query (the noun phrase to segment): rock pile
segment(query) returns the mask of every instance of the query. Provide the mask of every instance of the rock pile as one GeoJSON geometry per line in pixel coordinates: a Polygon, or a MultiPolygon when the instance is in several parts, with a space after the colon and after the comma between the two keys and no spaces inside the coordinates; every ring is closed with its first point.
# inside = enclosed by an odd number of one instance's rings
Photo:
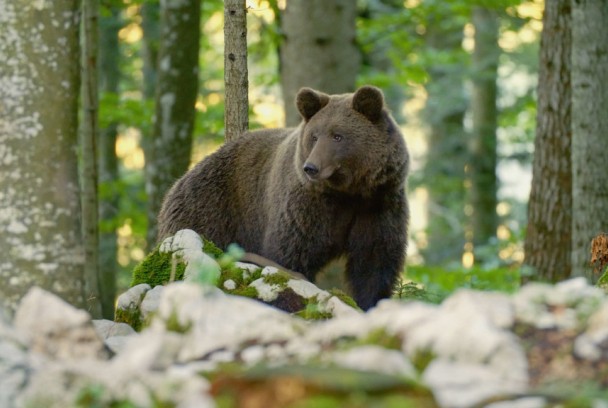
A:
{"type": "Polygon", "coordinates": [[[137,406],[212,407],[218,401],[244,406],[258,398],[265,398],[269,407],[324,398],[339,404],[378,401],[416,404],[421,407],[542,407],[575,401],[576,406],[606,407],[606,394],[598,390],[608,387],[608,298],[601,290],[588,285],[582,278],[555,285],[529,284],[515,295],[461,290],[439,305],[386,299],[366,314],[354,309],[326,320],[308,321],[252,299],[226,294],[215,288],[182,281],[154,288],[135,287],[121,297],[120,306],[140,311],[148,323],[139,333],[124,324],[105,321],[92,321],[86,312],[78,310],[41,289],[32,289],[23,300],[11,325],[5,318],[0,320],[0,407],[28,407],[111,406],[120,402],[137,406]],[[551,392],[554,385],[560,385],[559,392],[551,392]],[[581,396],[583,387],[592,391],[581,396]]]}

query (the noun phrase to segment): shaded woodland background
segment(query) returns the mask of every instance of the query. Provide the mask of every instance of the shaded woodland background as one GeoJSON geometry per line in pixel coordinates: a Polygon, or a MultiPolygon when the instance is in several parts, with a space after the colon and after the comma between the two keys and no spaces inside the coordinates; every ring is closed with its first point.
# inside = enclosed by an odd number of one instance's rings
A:
{"type": "MultiPolygon", "coordinates": [[[[409,187],[412,212],[407,277],[429,285],[438,280],[476,287],[517,288],[521,279],[562,280],[574,275],[595,279],[588,264],[591,238],[608,229],[608,187],[602,151],[608,138],[608,9],[603,1],[480,0],[282,0],[244,1],[247,19],[250,128],[297,125],[299,119],[292,100],[302,85],[333,93],[349,92],[366,83],[383,88],[388,104],[403,130],[413,158],[409,187]],[[493,277],[481,283],[480,275],[493,277]]],[[[0,275],[6,283],[0,294],[8,307],[33,283],[50,289],[77,304],[93,306],[101,298],[100,315],[112,316],[114,295],[128,286],[132,269],[155,244],[155,219],[165,190],[191,166],[224,142],[224,2],[215,0],[152,1],[112,0],[80,3],[75,0],[31,4],[17,11],[9,0],[0,0],[0,56],[4,62],[0,69],[0,227],[5,231],[0,239],[0,275]],[[87,68],[93,70],[98,83],[87,81],[87,68]]]]}

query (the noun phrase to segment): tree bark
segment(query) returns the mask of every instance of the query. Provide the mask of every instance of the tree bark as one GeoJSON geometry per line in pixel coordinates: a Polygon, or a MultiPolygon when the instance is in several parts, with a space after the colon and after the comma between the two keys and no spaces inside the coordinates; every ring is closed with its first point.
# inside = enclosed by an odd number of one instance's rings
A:
{"type": "Polygon", "coordinates": [[[287,126],[295,126],[302,120],[295,106],[295,95],[302,86],[310,87],[331,94],[350,92],[354,90],[356,77],[359,71],[361,56],[355,45],[356,31],[355,27],[356,9],[356,2],[349,0],[289,0],[281,18],[282,30],[285,39],[281,45],[280,72],[287,126]]]}
{"type": "Polygon", "coordinates": [[[84,280],[84,252],[80,219],[80,202],[77,165],[77,119],[79,76],[79,47],[78,43],[79,19],[78,1],[15,2],[11,0],[0,0],[0,59],[4,62],[0,67],[0,155],[0,249],[0,304],[10,310],[14,310],[18,301],[30,287],[36,285],[51,291],[78,307],[86,307],[86,301],[92,293],[85,293],[84,280]]]}
{"type": "MultiPolygon", "coordinates": [[[[465,243],[464,216],[465,197],[464,170],[468,157],[465,132],[463,122],[467,104],[464,92],[464,75],[466,68],[461,62],[434,64],[429,70],[430,80],[426,87],[428,96],[424,113],[425,120],[429,127],[428,150],[424,171],[424,175],[429,195],[429,223],[427,229],[427,246],[423,251],[425,262],[429,264],[441,264],[461,257],[465,243]]],[[[444,15],[430,16],[426,36],[427,44],[433,52],[437,52],[454,54],[459,52],[464,53],[462,46],[464,24],[458,23],[459,19],[444,15]]]]}
{"type": "MultiPolygon", "coordinates": [[[[98,13],[99,5],[97,0],[82,0],[82,7],[83,23],[82,28],[83,35],[81,93],[82,121],[80,131],[80,148],[82,160],[81,181],[82,224],[85,259],[85,292],[89,297],[96,296],[96,301],[90,303],[90,312],[94,318],[101,318],[101,303],[99,257],[98,200],[97,157],[97,148],[96,143],[99,136],[98,113],[98,90],[97,67],[98,37],[98,13]]],[[[113,313],[108,316],[112,317],[113,313]]]]}
{"type": "MultiPolygon", "coordinates": [[[[100,231],[99,258],[100,272],[100,287],[102,295],[102,315],[106,318],[113,318],[114,303],[116,295],[116,274],[118,269],[117,256],[117,237],[115,220],[118,214],[119,198],[116,186],[119,177],[118,162],[115,151],[118,130],[117,123],[111,123],[106,127],[100,130],[100,136],[98,145],[99,161],[98,159],[100,196],[99,207],[100,231]]],[[[120,15],[120,9],[116,7],[110,7],[108,16],[100,18],[100,76],[100,91],[117,95],[119,91],[120,75],[120,53],[118,37],[118,33],[122,26],[120,15]]]]}
{"type": "Polygon", "coordinates": [[[239,136],[248,129],[248,77],[247,54],[247,34],[246,7],[245,0],[225,0],[224,5],[224,70],[225,92],[225,136],[227,141],[239,136]]]}
{"type": "Polygon", "coordinates": [[[534,268],[536,274],[531,278],[554,282],[567,279],[571,272],[572,205],[571,118],[572,95],[571,78],[571,54],[572,48],[571,23],[571,0],[557,0],[546,3],[543,19],[543,29],[541,40],[538,87],[537,120],[532,182],[528,210],[528,224],[524,247],[525,251],[525,264],[534,268]]]}
{"type": "Polygon", "coordinates": [[[473,237],[473,243],[475,247],[487,244],[490,240],[496,236],[498,221],[496,210],[497,202],[497,179],[496,175],[497,155],[497,141],[496,137],[497,119],[497,107],[496,103],[497,91],[497,69],[500,52],[497,41],[499,24],[497,15],[492,10],[476,7],[473,11],[473,23],[475,27],[475,45],[472,58],[473,70],[472,117],[473,124],[472,135],[472,155],[470,165],[471,195],[471,202],[473,211],[471,222],[473,237]]]}
{"type": "Polygon", "coordinates": [[[142,50],[143,72],[143,92],[144,100],[150,100],[154,98],[155,94],[158,56],[160,37],[159,21],[160,17],[159,5],[158,1],[144,1],[141,6],[140,12],[142,20],[141,24],[143,32],[142,50]]]}
{"type": "Polygon", "coordinates": [[[153,136],[146,159],[146,190],[148,198],[148,232],[147,237],[148,247],[152,248],[156,242],[157,228],[157,216],[165,193],[176,180],[188,169],[192,145],[192,137],[195,115],[195,105],[198,88],[198,58],[200,38],[200,0],[161,0],[161,29],[158,70],[156,88],[156,110],[153,136]]]}
{"type": "Polygon", "coordinates": [[[572,182],[572,207],[573,211],[572,234],[572,275],[593,279],[591,266],[589,266],[591,241],[597,234],[608,231],[608,183],[606,179],[606,158],[604,153],[608,140],[608,7],[606,0],[573,0],[572,5],[572,182]]]}

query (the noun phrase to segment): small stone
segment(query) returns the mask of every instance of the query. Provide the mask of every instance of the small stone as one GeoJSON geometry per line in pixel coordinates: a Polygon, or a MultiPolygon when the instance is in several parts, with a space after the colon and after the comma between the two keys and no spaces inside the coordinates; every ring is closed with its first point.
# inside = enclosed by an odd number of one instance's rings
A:
{"type": "Polygon", "coordinates": [[[224,289],[231,291],[236,289],[236,285],[237,286],[235,281],[231,279],[227,279],[223,284],[224,289]]]}
{"type": "Polygon", "coordinates": [[[275,284],[269,284],[264,281],[264,278],[259,278],[249,284],[249,286],[255,288],[257,291],[259,299],[265,302],[271,302],[277,299],[279,295],[279,293],[282,289],[279,285],[275,284]]]}
{"type": "Polygon", "coordinates": [[[262,269],[261,274],[263,276],[273,275],[277,273],[278,273],[279,270],[275,267],[271,266],[267,266],[262,269]]]}
{"type": "Polygon", "coordinates": [[[347,350],[335,352],[329,356],[329,360],[341,366],[356,370],[371,371],[394,375],[402,376],[413,379],[417,377],[416,371],[404,354],[399,351],[395,350],[386,349],[382,347],[373,345],[364,345],[347,350]]]}
{"type": "Polygon", "coordinates": [[[306,299],[310,299],[310,298],[324,294],[326,298],[330,298],[328,292],[322,290],[312,283],[308,281],[296,279],[291,279],[287,282],[287,286],[293,290],[297,294],[301,296],[306,299]]]}
{"type": "Polygon", "coordinates": [[[144,296],[147,291],[151,290],[151,286],[147,284],[144,283],[137,285],[130,288],[124,293],[119,296],[117,300],[117,309],[128,310],[133,310],[138,308],[142,301],[144,296]]]}
{"type": "Polygon", "coordinates": [[[161,285],[159,285],[146,292],[145,296],[140,305],[141,316],[144,321],[151,315],[149,314],[156,312],[159,306],[161,296],[165,287],[161,285]]]}
{"type": "Polygon", "coordinates": [[[131,335],[136,333],[132,327],[125,323],[114,322],[114,321],[103,319],[98,320],[92,320],[93,324],[97,332],[101,339],[105,340],[111,337],[118,336],[126,336],[131,335]]]}
{"type": "Polygon", "coordinates": [[[240,356],[244,363],[248,365],[253,365],[263,360],[265,356],[265,348],[261,346],[258,345],[247,348],[241,352],[240,356]]]}

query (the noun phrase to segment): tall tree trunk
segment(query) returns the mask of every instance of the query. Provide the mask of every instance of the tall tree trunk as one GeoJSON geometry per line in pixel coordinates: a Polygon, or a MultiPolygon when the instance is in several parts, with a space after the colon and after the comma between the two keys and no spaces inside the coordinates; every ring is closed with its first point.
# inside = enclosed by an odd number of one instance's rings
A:
{"type": "Polygon", "coordinates": [[[195,114],[195,105],[198,88],[198,58],[200,38],[200,0],[162,0],[161,5],[161,30],[156,91],[156,109],[154,131],[146,161],[146,190],[148,198],[148,228],[147,241],[150,249],[156,241],[157,229],[156,218],[165,193],[170,187],[189,167],[195,114]]]}
{"type": "Polygon", "coordinates": [[[91,293],[85,293],[84,280],[84,250],[82,241],[76,148],[77,144],[77,119],[79,76],[79,47],[78,43],[79,19],[78,1],[15,2],[11,0],[0,0],[0,59],[5,62],[0,67],[0,170],[0,272],[0,303],[11,311],[30,287],[36,285],[54,292],[67,301],[79,307],[85,307],[91,293]]]}
{"type": "MultiPolygon", "coordinates": [[[[468,156],[465,133],[463,123],[467,103],[464,92],[464,77],[465,67],[458,62],[433,65],[429,70],[430,80],[426,87],[428,96],[424,113],[429,129],[428,151],[425,166],[424,175],[429,195],[429,223],[427,228],[428,244],[423,253],[426,263],[439,264],[450,260],[459,259],[462,254],[465,242],[464,225],[464,209],[465,202],[464,169],[468,156]]],[[[429,47],[437,52],[454,54],[462,51],[462,44],[464,25],[457,23],[458,19],[444,15],[429,19],[426,37],[429,47]]]]}
{"type": "Polygon", "coordinates": [[[247,55],[247,34],[246,7],[245,0],[225,0],[224,5],[224,69],[225,91],[225,136],[227,141],[236,137],[248,130],[248,78],[247,55]]]}
{"type": "Polygon", "coordinates": [[[154,1],[144,1],[141,6],[140,12],[142,20],[141,24],[143,32],[142,50],[143,72],[143,92],[144,100],[150,100],[154,98],[155,94],[157,70],[158,54],[160,38],[160,15],[159,0],[154,1]]]}
{"type": "MultiPolygon", "coordinates": [[[[117,123],[111,123],[106,127],[100,130],[100,136],[98,145],[99,159],[98,163],[99,167],[100,200],[99,205],[100,231],[100,254],[99,258],[100,270],[100,287],[102,295],[102,313],[105,318],[111,318],[116,294],[116,274],[118,269],[117,256],[117,236],[115,224],[115,220],[118,214],[119,200],[116,185],[118,181],[118,162],[115,151],[117,136],[117,123]]],[[[122,25],[119,7],[110,7],[108,15],[100,18],[100,90],[104,93],[118,94],[120,78],[120,53],[118,37],[118,33],[122,25]]]]}
{"type": "Polygon", "coordinates": [[[575,0],[572,5],[572,150],[573,189],[572,196],[573,221],[572,226],[572,275],[592,278],[592,271],[589,265],[591,239],[600,232],[608,232],[608,187],[605,148],[608,144],[608,7],[606,0],[575,0]]]}
{"type": "Polygon", "coordinates": [[[475,27],[475,44],[472,61],[473,66],[472,119],[473,123],[472,136],[472,153],[470,165],[471,195],[471,203],[473,211],[471,222],[474,246],[480,246],[488,243],[496,234],[498,219],[496,211],[497,201],[497,179],[496,175],[497,157],[497,141],[496,137],[497,119],[497,107],[496,103],[497,91],[497,69],[500,50],[497,43],[499,23],[498,18],[494,11],[477,7],[473,11],[473,23],[475,27]]]}
{"type": "Polygon", "coordinates": [[[295,96],[300,87],[308,86],[331,94],[349,92],[354,90],[356,77],[359,71],[361,56],[355,45],[356,29],[355,31],[356,2],[349,0],[289,0],[281,18],[282,30],[284,34],[284,40],[281,46],[280,71],[287,125],[294,126],[300,122],[300,117],[295,107],[295,96]]]}
{"type": "MultiPolygon", "coordinates": [[[[82,159],[82,175],[81,188],[83,241],[85,250],[85,293],[95,294],[100,298],[90,305],[95,307],[90,311],[93,317],[97,318],[101,317],[101,303],[99,259],[98,199],[97,158],[97,141],[99,132],[98,117],[98,90],[97,67],[98,33],[98,13],[99,5],[97,0],[82,0],[82,7],[83,22],[82,29],[83,36],[81,92],[82,98],[82,122],[80,130],[80,148],[82,159]]],[[[114,313],[110,313],[107,317],[112,317],[114,313]]]]}
{"type": "Polygon", "coordinates": [[[525,242],[525,263],[535,269],[535,278],[545,281],[557,282],[568,278],[571,272],[572,205],[571,122],[572,91],[571,84],[571,0],[557,0],[546,3],[543,19],[543,30],[541,40],[538,88],[537,120],[532,183],[528,208],[528,224],[525,242]]]}

